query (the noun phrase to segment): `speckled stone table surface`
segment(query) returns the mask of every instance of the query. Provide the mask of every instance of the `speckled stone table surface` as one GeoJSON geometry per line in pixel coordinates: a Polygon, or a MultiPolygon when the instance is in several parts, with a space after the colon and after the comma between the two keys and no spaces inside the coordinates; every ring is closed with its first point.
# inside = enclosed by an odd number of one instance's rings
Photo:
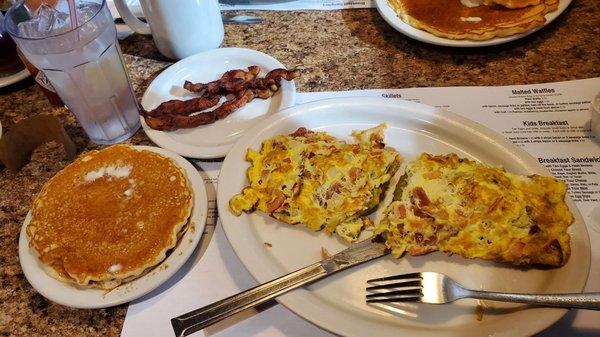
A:
{"type": "MultiPolygon", "coordinates": [[[[244,12],[262,17],[264,21],[258,25],[227,25],[224,46],[235,46],[255,49],[272,55],[288,67],[297,67],[304,71],[296,86],[300,92],[381,88],[397,88],[435,86],[527,84],[600,77],[600,0],[574,0],[569,9],[552,24],[526,38],[500,46],[477,49],[453,49],[428,45],[403,36],[387,25],[374,9],[334,11],[286,12],[244,12]]],[[[40,295],[29,285],[20,268],[17,251],[19,230],[33,199],[45,182],[68,163],[60,146],[50,143],[40,147],[33,153],[31,162],[16,174],[0,166],[0,335],[31,336],[68,336],[89,335],[116,336],[120,333],[126,311],[126,305],[102,310],[80,310],[67,308],[50,302],[40,295]]],[[[98,147],[90,143],[74,118],[63,108],[52,108],[39,88],[31,79],[0,90],[0,120],[5,131],[24,118],[38,114],[52,114],[60,119],[80,152],[98,147]]],[[[151,80],[171,62],[159,54],[149,36],[133,35],[120,42],[136,93],[140,97],[151,80]]],[[[151,144],[142,130],[127,142],[137,144],[151,144]]]]}

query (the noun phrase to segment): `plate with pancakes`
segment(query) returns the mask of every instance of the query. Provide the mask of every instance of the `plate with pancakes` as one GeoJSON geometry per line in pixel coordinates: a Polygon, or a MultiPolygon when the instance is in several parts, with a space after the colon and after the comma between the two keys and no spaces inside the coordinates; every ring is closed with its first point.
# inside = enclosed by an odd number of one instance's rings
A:
{"type": "Polygon", "coordinates": [[[522,38],[544,27],[557,18],[570,4],[571,0],[450,0],[446,1],[426,0],[375,0],[377,9],[386,22],[399,32],[416,40],[437,45],[455,47],[481,47],[502,44],[522,38]]]}
{"type": "Polygon", "coordinates": [[[32,286],[45,297],[62,305],[78,308],[104,308],[131,301],[155,289],[178,271],[192,254],[202,235],[207,215],[207,197],[204,182],[197,170],[183,158],[167,150],[146,146],[115,145],[104,149],[86,152],[50,179],[35,199],[22,227],[19,240],[19,257],[24,274],[32,286]]]}

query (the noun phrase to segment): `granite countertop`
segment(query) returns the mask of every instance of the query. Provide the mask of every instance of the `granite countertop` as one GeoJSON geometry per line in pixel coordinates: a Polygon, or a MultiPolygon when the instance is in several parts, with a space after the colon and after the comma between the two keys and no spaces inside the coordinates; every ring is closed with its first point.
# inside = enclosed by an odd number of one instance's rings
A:
{"type": "MultiPolygon", "coordinates": [[[[538,83],[600,77],[600,2],[596,0],[575,0],[562,16],[540,31],[518,41],[495,47],[472,49],[454,49],[429,45],[405,37],[389,27],[374,9],[297,12],[243,12],[260,16],[265,21],[259,25],[227,25],[223,46],[235,46],[255,49],[271,55],[287,66],[302,68],[302,77],[296,80],[299,92],[383,88],[438,86],[502,85],[538,83]]],[[[100,335],[105,336],[119,336],[127,305],[101,310],[80,310],[67,308],[50,302],[36,292],[25,279],[19,264],[17,249],[19,231],[33,199],[45,182],[68,163],[60,146],[50,143],[39,147],[33,154],[31,162],[16,174],[0,166],[0,325],[0,336],[100,335]]],[[[63,108],[52,108],[39,88],[31,79],[0,90],[0,120],[5,131],[24,118],[42,113],[58,116],[80,152],[97,146],[90,143],[73,117],[63,108]]],[[[136,93],[140,97],[151,80],[171,62],[159,54],[150,37],[135,34],[122,41],[121,45],[136,93]]],[[[137,144],[151,144],[142,130],[127,142],[137,144]]]]}

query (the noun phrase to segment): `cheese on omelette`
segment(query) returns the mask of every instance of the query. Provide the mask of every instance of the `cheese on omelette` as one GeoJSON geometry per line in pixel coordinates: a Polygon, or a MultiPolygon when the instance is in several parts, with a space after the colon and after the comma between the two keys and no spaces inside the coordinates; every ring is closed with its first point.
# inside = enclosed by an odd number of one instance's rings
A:
{"type": "Polygon", "coordinates": [[[372,226],[372,221],[365,216],[376,208],[383,196],[383,192],[389,181],[398,168],[401,161],[400,155],[393,149],[386,147],[383,141],[383,132],[387,126],[383,124],[371,129],[352,132],[356,143],[347,143],[331,136],[324,132],[315,132],[302,128],[289,135],[279,135],[263,141],[259,153],[252,149],[247,150],[246,159],[252,164],[246,173],[250,184],[228,202],[231,210],[236,215],[258,209],[287,224],[304,224],[310,229],[316,231],[324,228],[327,233],[335,232],[347,241],[355,241],[365,226],[372,226]]]}
{"type": "Polygon", "coordinates": [[[574,220],[564,200],[567,188],[564,182],[552,178],[537,175],[523,176],[506,172],[501,168],[490,167],[459,157],[454,154],[436,156],[423,153],[419,158],[408,164],[406,173],[397,185],[393,201],[386,209],[383,220],[376,225],[375,234],[385,234],[387,245],[397,259],[406,252],[412,255],[421,255],[433,251],[459,254],[464,257],[501,261],[517,265],[536,264],[560,266],[565,264],[570,254],[570,237],[566,230],[574,220]]]}

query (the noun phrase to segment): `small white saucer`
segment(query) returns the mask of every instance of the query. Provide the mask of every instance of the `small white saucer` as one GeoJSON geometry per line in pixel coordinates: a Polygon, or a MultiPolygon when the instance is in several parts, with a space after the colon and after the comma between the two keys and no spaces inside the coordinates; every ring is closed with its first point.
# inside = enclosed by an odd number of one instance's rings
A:
{"type": "MultiPolygon", "coordinates": [[[[142,126],[149,138],[157,145],[186,157],[204,159],[224,157],[235,142],[245,130],[262,122],[264,118],[286,108],[294,105],[295,99],[295,83],[282,80],[280,89],[274,96],[267,100],[255,99],[226,118],[211,124],[194,128],[171,131],[159,131],[151,129],[142,118],[142,126]]],[[[151,110],[166,100],[179,99],[184,100],[196,96],[181,87],[187,79],[192,82],[208,82],[218,79],[224,72],[234,69],[244,69],[253,64],[261,68],[260,76],[264,76],[268,71],[278,68],[285,68],[282,64],[271,56],[258,51],[241,48],[221,48],[193,55],[177,62],[159,74],[150,85],[144,94],[141,103],[144,109],[151,110]]]]}

